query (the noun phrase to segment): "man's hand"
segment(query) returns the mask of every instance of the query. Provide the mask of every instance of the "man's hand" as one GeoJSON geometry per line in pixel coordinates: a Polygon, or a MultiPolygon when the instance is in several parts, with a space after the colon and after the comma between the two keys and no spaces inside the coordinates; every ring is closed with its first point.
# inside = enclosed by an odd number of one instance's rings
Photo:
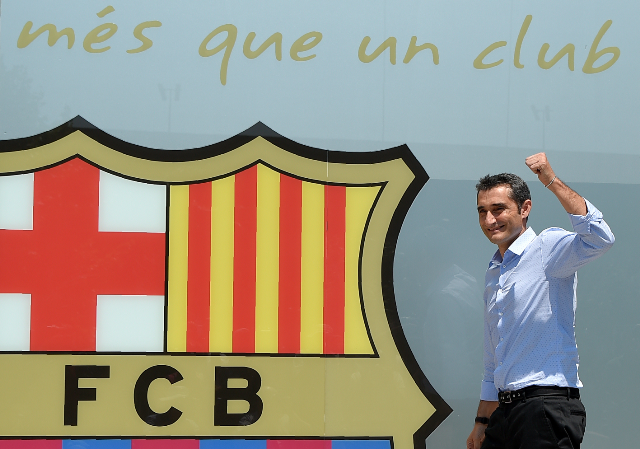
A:
{"type": "Polygon", "coordinates": [[[525,160],[526,165],[530,168],[533,173],[537,175],[542,184],[546,186],[549,185],[556,176],[554,172],[549,163],[545,153],[540,153],[527,157],[525,160]]]}
{"type": "Polygon", "coordinates": [[[472,431],[467,440],[466,445],[466,449],[480,449],[485,437],[485,430],[487,425],[476,423],[474,426],[472,431]]]}
{"type": "Polygon", "coordinates": [[[539,180],[554,193],[559,200],[566,211],[571,214],[585,216],[587,213],[587,207],[584,199],[560,180],[555,174],[549,163],[545,153],[539,153],[528,157],[525,160],[526,165],[530,168],[533,173],[537,175],[539,180]]]}
{"type": "MultiPolygon", "coordinates": [[[[480,449],[485,437],[485,430],[487,425],[476,422],[467,440],[466,447],[468,449],[480,449]]],[[[483,417],[490,417],[498,406],[498,401],[489,401],[481,400],[478,407],[478,411],[476,416],[483,417]]]]}

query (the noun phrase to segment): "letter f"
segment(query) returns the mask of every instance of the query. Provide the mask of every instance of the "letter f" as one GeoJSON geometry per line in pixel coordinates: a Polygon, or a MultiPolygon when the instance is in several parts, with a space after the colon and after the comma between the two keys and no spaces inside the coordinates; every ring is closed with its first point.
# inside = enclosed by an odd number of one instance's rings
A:
{"type": "Polygon", "coordinates": [[[78,412],[78,401],[96,401],[96,388],[78,388],[78,380],[81,378],[110,378],[110,366],[80,365],[65,365],[65,391],[64,414],[64,426],[77,426],[78,412]]]}

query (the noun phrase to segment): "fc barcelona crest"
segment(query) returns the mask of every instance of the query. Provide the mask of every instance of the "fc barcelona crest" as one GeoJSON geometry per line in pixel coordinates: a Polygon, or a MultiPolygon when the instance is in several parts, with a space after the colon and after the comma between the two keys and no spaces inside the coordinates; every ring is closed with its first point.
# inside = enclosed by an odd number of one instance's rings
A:
{"type": "Polygon", "coordinates": [[[0,412],[0,448],[83,448],[220,447],[350,449],[417,449],[451,411],[423,375],[406,342],[396,310],[393,287],[393,257],[398,234],[409,205],[429,178],[406,146],[370,153],[333,152],[309,147],[287,140],[260,123],[229,140],[201,148],[177,151],[154,150],[117,140],[78,117],[62,126],[35,137],[0,142],[0,355],[4,405],[0,412]]]}

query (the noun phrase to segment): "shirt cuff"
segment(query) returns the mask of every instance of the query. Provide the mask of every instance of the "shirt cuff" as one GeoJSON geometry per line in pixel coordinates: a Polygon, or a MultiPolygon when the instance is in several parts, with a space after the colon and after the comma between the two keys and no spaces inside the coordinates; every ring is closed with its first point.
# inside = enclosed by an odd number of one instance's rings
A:
{"type": "Polygon", "coordinates": [[[569,215],[574,231],[579,234],[590,234],[590,224],[594,222],[598,223],[602,220],[603,216],[601,212],[587,200],[584,198],[587,209],[587,213],[585,216],[569,214],[569,215]]]}
{"type": "Polygon", "coordinates": [[[498,392],[493,382],[482,381],[481,388],[481,392],[480,399],[484,401],[498,401],[498,392]]]}

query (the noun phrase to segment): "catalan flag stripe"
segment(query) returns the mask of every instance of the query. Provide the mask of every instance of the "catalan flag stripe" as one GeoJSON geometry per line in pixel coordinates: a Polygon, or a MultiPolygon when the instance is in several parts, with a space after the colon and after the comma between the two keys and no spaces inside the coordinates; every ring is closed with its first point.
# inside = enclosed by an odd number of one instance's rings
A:
{"type": "Polygon", "coordinates": [[[369,354],[373,353],[363,318],[362,304],[360,299],[359,272],[359,265],[363,231],[366,225],[369,214],[379,191],[379,187],[350,187],[346,189],[345,270],[345,315],[344,348],[345,354],[369,354]]]}
{"type": "Polygon", "coordinates": [[[263,353],[278,353],[278,294],[279,266],[279,234],[280,178],[279,174],[263,165],[258,165],[257,220],[256,247],[256,297],[255,318],[256,322],[255,345],[255,351],[263,353]]]}
{"type": "Polygon", "coordinates": [[[324,258],[324,186],[319,184],[304,182],[302,192],[302,241],[301,274],[302,283],[301,292],[301,332],[300,339],[301,353],[323,354],[323,308],[324,258]]]}
{"type": "Polygon", "coordinates": [[[325,185],[325,230],[324,284],[323,337],[323,352],[330,354],[340,354],[344,352],[345,270],[345,224],[346,186],[331,186],[325,185]]]}
{"type": "Polygon", "coordinates": [[[188,255],[187,316],[187,352],[209,352],[210,288],[211,234],[211,183],[202,183],[189,185],[188,255]]]}
{"type": "Polygon", "coordinates": [[[257,182],[257,165],[236,174],[235,189],[234,254],[234,298],[233,331],[233,352],[244,353],[253,353],[255,349],[255,317],[256,295],[256,246],[257,182]]]}
{"type": "Polygon", "coordinates": [[[301,326],[300,321],[301,299],[301,249],[302,227],[302,181],[285,175],[280,175],[280,219],[279,260],[280,267],[279,274],[279,307],[278,348],[280,353],[300,353],[300,336],[301,326]]]}
{"type": "Polygon", "coordinates": [[[373,350],[366,328],[360,295],[359,274],[360,252],[364,230],[379,187],[326,185],[301,180],[279,173],[259,163],[232,176],[211,182],[171,187],[170,200],[168,350],[174,352],[208,352],[316,354],[371,354],[373,350]]]}
{"type": "Polygon", "coordinates": [[[232,352],[233,321],[234,239],[234,228],[235,176],[230,176],[211,183],[212,198],[211,217],[211,265],[210,298],[210,320],[209,347],[211,352],[232,352]]]}
{"type": "Polygon", "coordinates": [[[187,310],[188,249],[189,196],[189,186],[171,186],[170,193],[169,240],[168,292],[169,299],[168,303],[167,350],[171,352],[186,352],[187,310]]]}

